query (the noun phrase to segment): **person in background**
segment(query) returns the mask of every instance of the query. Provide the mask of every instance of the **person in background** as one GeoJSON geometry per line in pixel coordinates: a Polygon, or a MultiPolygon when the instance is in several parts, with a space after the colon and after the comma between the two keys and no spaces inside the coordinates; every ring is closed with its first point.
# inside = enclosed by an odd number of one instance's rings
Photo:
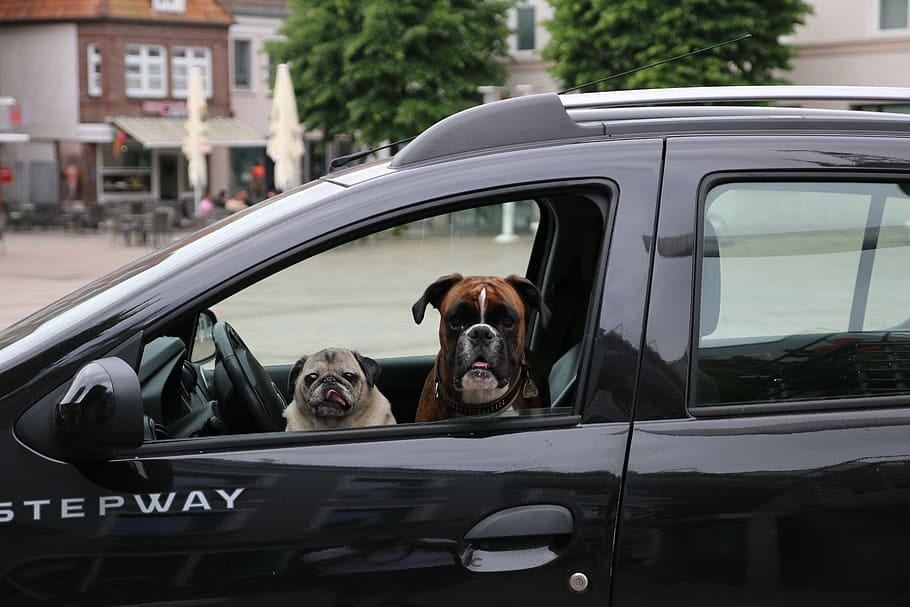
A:
{"type": "Polygon", "coordinates": [[[75,159],[70,159],[64,169],[64,181],[66,186],[65,201],[67,203],[72,203],[77,199],[78,193],[78,189],[80,178],[80,168],[75,159]]]}
{"type": "Polygon", "coordinates": [[[259,202],[263,197],[265,192],[266,178],[266,170],[263,159],[259,158],[250,170],[250,193],[253,202],[259,202]]]}
{"type": "Polygon", "coordinates": [[[197,213],[199,217],[204,217],[213,210],[215,206],[210,193],[207,189],[199,202],[197,209],[197,213]]]}
{"type": "Polygon", "coordinates": [[[225,209],[232,213],[245,209],[249,206],[248,201],[249,197],[246,190],[240,190],[225,202],[225,209]]]}
{"type": "Polygon", "coordinates": [[[217,197],[213,202],[215,207],[224,208],[226,203],[227,198],[226,191],[222,189],[219,193],[217,197]]]}

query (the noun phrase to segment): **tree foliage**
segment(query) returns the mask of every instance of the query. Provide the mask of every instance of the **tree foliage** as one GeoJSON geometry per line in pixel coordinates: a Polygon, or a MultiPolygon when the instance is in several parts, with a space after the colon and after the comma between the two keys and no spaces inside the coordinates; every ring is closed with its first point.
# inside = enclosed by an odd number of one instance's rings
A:
{"type": "Polygon", "coordinates": [[[550,0],[555,14],[547,24],[552,36],[542,55],[556,62],[552,74],[565,87],[574,87],[749,34],[750,38],[702,53],[609,80],[583,89],[584,91],[691,86],[782,83],[780,71],[790,69],[791,48],[779,42],[781,37],[792,33],[813,9],[803,0],[600,0],[550,0]]]}
{"type": "Polygon", "coordinates": [[[301,119],[308,129],[322,128],[326,139],[338,134],[354,134],[363,144],[374,145],[413,136],[443,117],[481,102],[478,85],[501,85],[505,78],[504,60],[508,55],[506,13],[513,0],[290,0],[291,14],[282,27],[283,41],[270,43],[267,49],[275,62],[289,62],[301,119]]]}

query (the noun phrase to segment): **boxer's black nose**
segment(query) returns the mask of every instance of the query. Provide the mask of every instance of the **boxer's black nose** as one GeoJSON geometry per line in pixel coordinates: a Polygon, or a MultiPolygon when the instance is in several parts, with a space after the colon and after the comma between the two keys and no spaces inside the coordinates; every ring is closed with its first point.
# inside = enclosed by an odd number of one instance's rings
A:
{"type": "Polygon", "coordinates": [[[476,325],[469,330],[468,337],[473,340],[486,341],[492,340],[494,336],[492,329],[486,325],[476,325]]]}

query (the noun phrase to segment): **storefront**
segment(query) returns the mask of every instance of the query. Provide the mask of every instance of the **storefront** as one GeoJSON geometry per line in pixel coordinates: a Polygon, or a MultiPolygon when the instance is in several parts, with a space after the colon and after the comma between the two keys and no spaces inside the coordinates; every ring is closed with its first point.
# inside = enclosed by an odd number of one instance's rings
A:
{"type": "MultiPolygon", "coordinates": [[[[113,138],[109,145],[100,144],[96,152],[98,170],[96,178],[100,202],[104,204],[145,200],[193,200],[193,189],[188,179],[186,161],[181,149],[184,133],[184,118],[144,117],[119,116],[112,119],[113,138]]],[[[228,188],[231,182],[230,150],[237,148],[265,148],[265,136],[235,118],[213,117],[206,121],[212,151],[208,159],[209,188],[213,191],[228,188]]]]}

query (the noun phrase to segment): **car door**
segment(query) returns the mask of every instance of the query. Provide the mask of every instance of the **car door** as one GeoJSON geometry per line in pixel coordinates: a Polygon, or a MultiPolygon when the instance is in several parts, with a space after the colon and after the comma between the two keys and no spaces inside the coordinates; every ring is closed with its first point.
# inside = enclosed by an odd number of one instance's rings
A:
{"type": "MultiPolygon", "coordinates": [[[[458,181],[447,193],[422,199],[413,193],[423,174],[415,168],[412,188],[403,176],[381,198],[398,191],[410,204],[379,213],[363,210],[357,222],[334,209],[323,238],[293,253],[304,264],[334,245],[350,249],[354,239],[457,209],[475,209],[489,201],[539,199],[567,207],[587,201],[601,216],[587,231],[600,234],[596,246],[570,233],[539,227],[547,248],[557,236],[564,259],[542,261],[536,248],[527,268],[546,282],[546,268],[579,266],[590,269],[583,307],[564,307],[579,300],[563,281],[542,286],[554,307],[551,333],[536,332],[533,348],[546,352],[552,330],[576,331],[580,349],[576,395],[557,411],[519,417],[418,423],[401,418],[398,426],[304,433],[246,433],[149,441],[134,452],[110,460],[70,463],[43,457],[25,445],[7,445],[7,458],[31,476],[27,488],[10,488],[0,509],[25,543],[3,557],[3,604],[26,604],[38,599],[76,604],[227,601],[233,604],[429,605],[502,604],[546,605],[567,601],[600,606],[609,600],[615,525],[631,419],[632,390],[642,337],[645,295],[653,234],[662,142],[639,140],[555,147],[537,153],[511,152],[461,163],[458,181]]],[[[212,286],[180,296],[187,312],[202,303],[222,314],[212,286]]],[[[263,254],[254,279],[289,266],[263,254]]],[[[241,273],[235,290],[254,282],[253,271],[241,273]]],[[[367,309],[383,302],[364,293],[367,309]]],[[[181,293],[195,283],[182,277],[181,293]]],[[[153,325],[158,333],[168,329],[162,320],[153,325]]],[[[285,331],[300,329],[294,322],[282,325],[285,331]]],[[[376,255],[355,255],[360,264],[376,255]]],[[[216,287],[233,294],[224,280],[216,287]]],[[[303,291],[318,296],[320,285],[303,291]]],[[[60,399],[60,389],[46,398],[60,399]]]]}
{"type": "Polygon", "coordinates": [[[910,533],[906,515],[910,506],[910,384],[906,382],[910,293],[907,286],[910,152],[904,139],[831,137],[695,138],[669,141],[648,320],[647,342],[623,498],[614,595],[614,605],[745,604],[903,604],[910,586],[903,567],[910,533]],[[651,385],[671,384],[677,389],[656,393],[651,385]]]}

